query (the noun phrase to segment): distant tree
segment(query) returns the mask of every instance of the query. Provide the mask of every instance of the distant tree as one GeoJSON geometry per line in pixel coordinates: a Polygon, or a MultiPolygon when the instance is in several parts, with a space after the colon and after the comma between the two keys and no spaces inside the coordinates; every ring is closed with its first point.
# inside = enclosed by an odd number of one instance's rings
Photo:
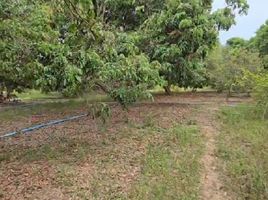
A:
{"type": "Polygon", "coordinates": [[[212,1],[203,0],[201,1],[189,0],[187,1],[168,1],[162,5],[161,10],[157,10],[142,26],[143,39],[140,45],[144,52],[149,56],[151,60],[156,60],[160,62],[162,66],[160,71],[160,75],[163,76],[167,83],[165,88],[167,93],[170,93],[170,86],[175,85],[186,88],[189,87],[196,88],[201,87],[206,84],[206,79],[204,71],[204,60],[209,52],[217,43],[219,30],[228,30],[235,22],[235,10],[238,9],[239,14],[244,14],[247,12],[248,6],[245,0],[237,1],[225,1],[229,5],[225,8],[212,12],[212,1]]]}
{"type": "Polygon", "coordinates": [[[231,48],[236,49],[247,48],[249,42],[246,40],[242,38],[237,37],[233,37],[235,38],[232,38],[228,40],[227,41],[227,46],[229,46],[231,48]]]}
{"type": "Polygon", "coordinates": [[[264,25],[263,24],[257,32],[256,31],[256,36],[251,39],[251,43],[253,47],[257,48],[258,51],[263,62],[263,64],[268,70],[268,20],[267,20],[264,25]]]}
{"type": "Polygon", "coordinates": [[[268,75],[267,71],[268,67],[268,19],[257,31],[255,36],[254,37],[250,39],[250,47],[258,52],[263,66],[265,68],[258,74],[248,73],[249,80],[250,79],[254,81],[253,93],[258,106],[262,112],[262,118],[264,119],[268,117],[268,75]]]}
{"type": "Polygon", "coordinates": [[[254,96],[257,102],[257,106],[261,109],[262,113],[261,112],[263,120],[264,119],[268,118],[268,74],[267,72],[259,75],[253,75],[255,83],[253,90],[254,96]]]}
{"type": "Polygon", "coordinates": [[[260,60],[257,53],[252,52],[246,49],[240,49],[235,51],[231,48],[227,46],[227,47],[218,46],[209,56],[206,61],[207,65],[207,72],[209,80],[211,86],[216,89],[220,92],[226,90],[229,94],[232,92],[250,92],[254,86],[251,80],[244,76],[248,73],[255,74],[259,74],[262,69],[260,60]]]}

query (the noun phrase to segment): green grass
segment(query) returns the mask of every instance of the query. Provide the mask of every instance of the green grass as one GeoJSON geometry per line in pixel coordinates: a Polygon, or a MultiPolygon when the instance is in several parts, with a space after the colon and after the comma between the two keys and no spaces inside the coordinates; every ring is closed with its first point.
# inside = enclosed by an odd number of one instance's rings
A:
{"type": "Polygon", "coordinates": [[[31,116],[32,115],[36,115],[44,113],[55,113],[74,110],[85,106],[86,106],[86,102],[85,101],[81,101],[69,100],[70,101],[62,102],[55,102],[45,103],[27,106],[22,106],[9,108],[4,110],[0,112],[0,120],[3,121],[8,121],[17,119],[18,120],[22,118],[31,116]]]}
{"type": "Polygon", "coordinates": [[[42,93],[41,91],[37,90],[28,90],[22,93],[17,93],[16,95],[22,100],[36,100],[53,99],[57,99],[62,98],[62,95],[61,94],[56,92],[46,93],[42,93]]]}
{"type": "Polygon", "coordinates": [[[198,199],[200,171],[200,165],[199,161],[203,148],[203,142],[196,126],[183,126],[179,125],[167,131],[158,133],[158,140],[149,144],[147,148],[147,153],[144,159],[144,164],[142,173],[137,184],[134,188],[129,198],[134,199],[156,199],[154,200],[176,199],[189,200],[198,199]]]}
{"type": "Polygon", "coordinates": [[[260,120],[254,109],[250,105],[238,106],[240,107],[226,108],[222,109],[221,119],[223,123],[222,130],[219,138],[218,151],[218,155],[221,159],[220,166],[222,172],[222,178],[228,191],[232,193],[235,197],[235,199],[245,199],[260,200],[268,199],[268,125],[268,121],[260,120]]]}
{"type": "Polygon", "coordinates": [[[81,108],[84,108],[85,112],[87,112],[88,105],[95,102],[109,102],[112,100],[105,95],[101,95],[95,94],[93,95],[88,95],[75,99],[65,99],[64,101],[59,99],[55,99],[54,101],[49,102],[37,103],[33,102],[33,105],[25,106],[15,106],[4,110],[0,112],[0,120],[5,121],[18,119],[31,116],[32,115],[36,115],[44,113],[57,113],[66,111],[70,111],[81,108]]]}
{"type": "Polygon", "coordinates": [[[57,92],[44,93],[39,90],[26,90],[25,92],[21,93],[16,93],[17,97],[23,101],[28,101],[47,100],[56,100],[65,99],[82,100],[86,100],[92,102],[98,101],[96,102],[103,101],[110,101],[112,100],[105,95],[103,94],[94,93],[84,94],[76,97],[70,98],[66,98],[61,94],[57,92]]]}

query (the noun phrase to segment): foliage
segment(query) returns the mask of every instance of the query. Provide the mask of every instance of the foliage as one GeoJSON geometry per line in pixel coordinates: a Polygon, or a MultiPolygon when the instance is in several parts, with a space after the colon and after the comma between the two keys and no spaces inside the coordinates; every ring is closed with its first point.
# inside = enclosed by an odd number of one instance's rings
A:
{"type": "Polygon", "coordinates": [[[88,104],[89,109],[89,113],[93,119],[101,118],[100,119],[103,124],[106,124],[107,120],[109,119],[111,115],[111,111],[109,106],[107,104],[103,103],[94,103],[89,105],[88,104]]]}
{"type": "Polygon", "coordinates": [[[256,33],[256,35],[253,39],[252,37],[252,41],[251,41],[255,47],[256,47],[259,52],[261,57],[262,57],[263,61],[263,64],[267,69],[268,65],[267,63],[268,59],[268,19],[265,24],[261,26],[259,30],[256,33]]]}
{"type": "Polygon", "coordinates": [[[101,79],[106,83],[108,89],[106,90],[110,91],[110,96],[114,99],[118,100],[124,107],[136,101],[141,97],[146,97],[146,96],[150,97],[150,95],[147,91],[148,88],[153,88],[156,84],[161,82],[159,75],[157,70],[158,64],[157,62],[153,63],[149,63],[149,62],[146,56],[141,54],[142,55],[135,55],[126,57],[122,55],[119,58],[117,62],[113,63],[108,63],[104,66],[104,70],[101,73],[101,79]],[[155,66],[153,68],[149,66],[155,66]]]}
{"type": "MultiPolygon", "coordinates": [[[[96,88],[100,81],[111,88],[105,91],[124,105],[133,102],[145,91],[156,84],[159,84],[160,79],[155,68],[155,62],[151,65],[146,56],[142,55],[134,43],[136,39],[129,34],[120,33],[115,31],[104,30],[103,24],[96,20],[93,13],[88,15],[92,10],[92,4],[87,1],[66,1],[48,2],[38,1],[38,3],[27,1],[23,1],[19,6],[14,3],[10,2],[10,9],[8,12],[12,13],[11,17],[5,17],[0,26],[2,40],[0,45],[1,49],[1,84],[10,90],[22,88],[41,88],[44,92],[59,91],[68,96],[76,95],[86,90],[96,88]],[[22,16],[13,16],[14,13],[18,13],[19,11],[25,13],[22,21],[22,16]],[[26,5],[24,10],[20,11],[20,5],[26,5]],[[26,9],[31,9],[28,15],[26,9]]],[[[2,6],[8,9],[7,5],[3,3],[2,6]]]]}
{"type": "Polygon", "coordinates": [[[232,1],[226,1],[230,7],[215,12],[211,12],[211,5],[212,1],[196,1],[168,1],[163,9],[159,12],[154,13],[142,26],[144,34],[141,47],[145,53],[149,55],[151,60],[158,60],[162,65],[160,73],[167,81],[168,86],[172,85],[176,85],[180,87],[189,87],[196,88],[201,87],[206,84],[206,79],[204,71],[204,59],[212,48],[216,45],[217,41],[218,31],[222,29],[229,29],[234,22],[234,17],[232,7],[233,6],[237,8],[242,12],[246,12],[247,8],[247,4],[243,1],[238,2],[232,1]]]}
{"type": "Polygon", "coordinates": [[[256,99],[258,107],[262,110],[262,115],[263,119],[266,118],[268,118],[268,73],[264,73],[264,74],[257,75],[253,75],[253,77],[255,82],[254,86],[255,85],[253,90],[255,99],[256,99]]]}
{"type": "Polygon", "coordinates": [[[1,20],[0,27],[0,84],[1,90],[6,89],[11,93],[14,89],[20,91],[26,88],[40,88],[43,92],[57,91],[62,93],[66,96],[74,96],[89,90],[102,89],[125,107],[140,98],[146,96],[150,96],[146,91],[156,85],[163,84],[162,78],[166,79],[168,87],[172,84],[184,87],[200,87],[206,84],[204,65],[203,61],[209,51],[216,43],[219,29],[227,30],[234,23],[235,11],[245,14],[248,8],[246,0],[227,0],[227,7],[215,12],[211,11],[212,1],[204,0],[179,1],[175,0],[162,1],[158,0],[121,1],[117,0],[100,1],[94,0],[63,0],[51,1],[40,0],[34,1],[30,0],[14,1],[9,0],[0,2],[0,16],[1,20]]]}
{"type": "Polygon", "coordinates": [[[246,48],[248,44],[248,41],[242,38],[236,37],[232,38],[231,37],[228,41],[227,39],[227,46],[233,49],[237,49],[246,48]]]}
{"type": "Polygon", "coordinates": [[[254,85],[253,92],[254,92],[254,96],[258,104],[258,107],[261,109],[262,113],[262,118],[267,118],[268,112],[268,76],[267,72],[268,62],[268,20],[267,20],[264,25],[262,25],[256,33],[256,36],[251,39],[250,42],[251,47],[255,49],[258,52],[264,68],[260,74],[252,74],[248,73],[248,76],[252,81],[254,85]]]}
{"type": "Polygon", "coordinates": [[[50,23],[51,15],[51,11],[49,7],[45,5],[27,5],[25,1],[18,1],[11,3],[14,1],[1,1],[1,6],[3,9],[0,16],[1,20],[0,27],[0,85],[7,88],[9,92],[16,88],[19,91],[24,88],[32,88],[34,84],[34,80],[38,77],[38,73],[40,70],[40,66],[36,60],[38,54],[37,47],[38,43],[42,41],[51,43],[57,41],[57,34],[47,25],[50,23]]]}
{"type": "Polygon", "coordinates": [[[247,71],[254,74],[258,74],[261,70],[261,63],[257,53],[252,52],[245,49],[241,49],[237,48],[233,49],[229,47],[224,47],[218,46],[215,51],[210,54],[207,60],[207,71],[209,79],[211,85],[219,91],[227,90],[230,92],[234,91],[239,92],[250,92],[254,86],[252,79],[249,79],[246,75],[247,71]]]}

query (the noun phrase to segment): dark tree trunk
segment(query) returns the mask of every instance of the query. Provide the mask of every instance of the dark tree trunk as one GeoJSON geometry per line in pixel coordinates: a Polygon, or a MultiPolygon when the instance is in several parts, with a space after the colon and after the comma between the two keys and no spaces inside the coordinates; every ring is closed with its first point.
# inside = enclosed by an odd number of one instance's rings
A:
{"type": "Polygon", "coordinates": [[[3,103],[4,101],[4,96],[2,91],[0,91],[0,103],[3,103]]]}
{"type": "Polygon", "coordinates": [[[197,92],[197,88],[193,88],[192,91],[192,93],[196,93],[197,92]]]}
{"type": "Polygon", "coordinates": [[[171,90],[171,86],[169,85],[165,86],[164,87],[165,92],[167,95],[171,95],[172,94],[171,90]]]}

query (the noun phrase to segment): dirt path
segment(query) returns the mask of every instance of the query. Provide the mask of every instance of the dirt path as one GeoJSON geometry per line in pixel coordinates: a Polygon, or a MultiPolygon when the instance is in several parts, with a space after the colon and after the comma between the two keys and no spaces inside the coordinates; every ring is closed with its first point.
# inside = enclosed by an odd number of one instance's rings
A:
{"type": "Polygon", "coordinates": [[[204,135],[206,143],[205,151],[203,157],[201,161],[203,166],[203,169],[201,177],[201,195],[200,199],[205,200],[229,200],[231,199],[226,192],[223,191],[223,187],[219,179],[219,175],[216,169],[217,159],[215,154],[216,150],[216,138],[218,133],[217,126],[215,118],[215,113],[218,112],[218,105],[212,105],[210,106],[202,107],[201,111],[197,117],[197,121],[201,128],[202,134],[204,135]]]}

